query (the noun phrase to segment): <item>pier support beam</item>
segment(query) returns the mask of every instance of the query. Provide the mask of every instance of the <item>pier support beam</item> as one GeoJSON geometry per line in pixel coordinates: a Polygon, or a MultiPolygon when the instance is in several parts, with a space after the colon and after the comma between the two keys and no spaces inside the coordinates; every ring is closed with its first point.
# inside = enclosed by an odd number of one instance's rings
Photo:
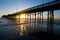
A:
{"type": "Polygon", "coordinates": [[[41,28],[42,26],[41,30],[43,31],[43,12],[41,12],[41,26],[42,24],[41,28]]]}
{"type": "Polygon", "coordinates": [[[38,11],[38,13],[38,24],[39,22],[39,18],[40,16],[38,11]]]}
{"type": "Polygon", "coordinates": [[[41,11],[40,13],[40,24],[41,22],[41,11]]]}
{"type": "Polygon", "coordinates": [[[42,25],[43,23],[43,12],[41,12],[42,16],[42,25]]]}
{"type": "Polygon", "coordinates": [[[35,13],[35,33],[36,31],[36,11],[35,13]]]}
{"type": "Polygon", "coordinates": [[[20,14],[19,16],[19,24],[20,22],[20,14]]]}
{"type": "Polygon", "coordinates": [[[39,24],[41,21],[41,12],[38,12],[38,18],[39,22],[38,20],[39,24]]]}
{"type": "Polygon", "coordinates": [[[31,32],[31,25],[32,27],[31,22],[31,13],[29,13],[30,17],[30,27],[29,31],[31,32]]]}
{"type": "Polygon", "coordinates": [[[47,29],[48,33],[52,33],[53,35],[53,30],[54,18],[54,12],[55,11],[52,10],[48,11],[48,16],[47,21],[48,19],[47,24],[47,29]]]}

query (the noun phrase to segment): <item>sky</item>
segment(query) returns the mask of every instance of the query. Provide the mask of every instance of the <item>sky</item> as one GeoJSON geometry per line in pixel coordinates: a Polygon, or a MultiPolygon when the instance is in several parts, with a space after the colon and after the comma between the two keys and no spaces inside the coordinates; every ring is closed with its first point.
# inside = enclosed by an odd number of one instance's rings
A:
{"type": "MultiPolygon", "coordinates": [[[[23,10],[31,7],[43,4],[54,0],[0,0],[0,16],[10,14],[15,13],[15,12],[23,10]]],[[[60,13],[59,11],[58,13],[60,13]]]]}

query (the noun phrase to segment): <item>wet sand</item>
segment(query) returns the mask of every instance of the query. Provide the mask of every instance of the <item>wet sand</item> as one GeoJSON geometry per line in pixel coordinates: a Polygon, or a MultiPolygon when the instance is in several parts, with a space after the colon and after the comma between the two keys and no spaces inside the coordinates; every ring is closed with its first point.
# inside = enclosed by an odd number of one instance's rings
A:
{"type": "Polygon", "coordinates": [[[35,32],[37,33],[32,33],[33,36],[38,40],[60,40],[60,35],[53,34],[53,33],[41,32],[35,32]]]}

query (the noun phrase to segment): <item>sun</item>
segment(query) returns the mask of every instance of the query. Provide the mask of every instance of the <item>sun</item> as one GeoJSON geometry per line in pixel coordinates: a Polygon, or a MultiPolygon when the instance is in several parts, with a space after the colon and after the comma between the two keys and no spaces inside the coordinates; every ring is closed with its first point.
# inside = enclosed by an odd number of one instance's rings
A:
{"type": "Polygon", "coordinates": [[[21,13],[20,18],[26,18],[25,15],[26,14],[22,14],[21,13]]]}
{"type": "Polygon", "coordinates": [[[21,18],[26,18],[25,14],[21,14],[20,17],[21,18]]]}

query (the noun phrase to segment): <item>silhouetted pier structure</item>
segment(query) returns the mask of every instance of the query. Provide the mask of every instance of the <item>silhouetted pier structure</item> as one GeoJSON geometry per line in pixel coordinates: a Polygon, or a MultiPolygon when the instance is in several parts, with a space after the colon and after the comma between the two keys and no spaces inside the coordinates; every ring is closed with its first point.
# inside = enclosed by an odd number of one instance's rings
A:
{"type": "MultiPolygon", "coordinates": [[[[32,20],[31,21],[32,15],[31,17],[32,13],[35,17],[34,16],[35,22],[36,23],[40,22],[43,26],[43,12],[47,11],[48,12],[47,17],[47,27],[48,33],[51,32],[52,33],[53,32],[53,28],[54,18],[54,10],[60,10],[60,0],[56,1],[49,2],[41,5],[40,5],[33,7],[20,11],[13,14],[11,14],[3,17],[11,19],[16,19],[17,17],[15,16],[19,16],[19,21],[20,19],[20,14],[25,14],[29,16],[30,16],[30,22],[31,23],[32,23],[34,22],[31,22],[32,20]],[[39,20],[37,22],[37,14],[39,17],[38,18],[39,20]]],[[[35,25],[35,29],[37,26],[39,25],[35,25]]],[[[28,20],[28,19],[29,18],[25,19],[28,20]]],[[[29,23],[28,21],[27,23],[29,23]]]]}

